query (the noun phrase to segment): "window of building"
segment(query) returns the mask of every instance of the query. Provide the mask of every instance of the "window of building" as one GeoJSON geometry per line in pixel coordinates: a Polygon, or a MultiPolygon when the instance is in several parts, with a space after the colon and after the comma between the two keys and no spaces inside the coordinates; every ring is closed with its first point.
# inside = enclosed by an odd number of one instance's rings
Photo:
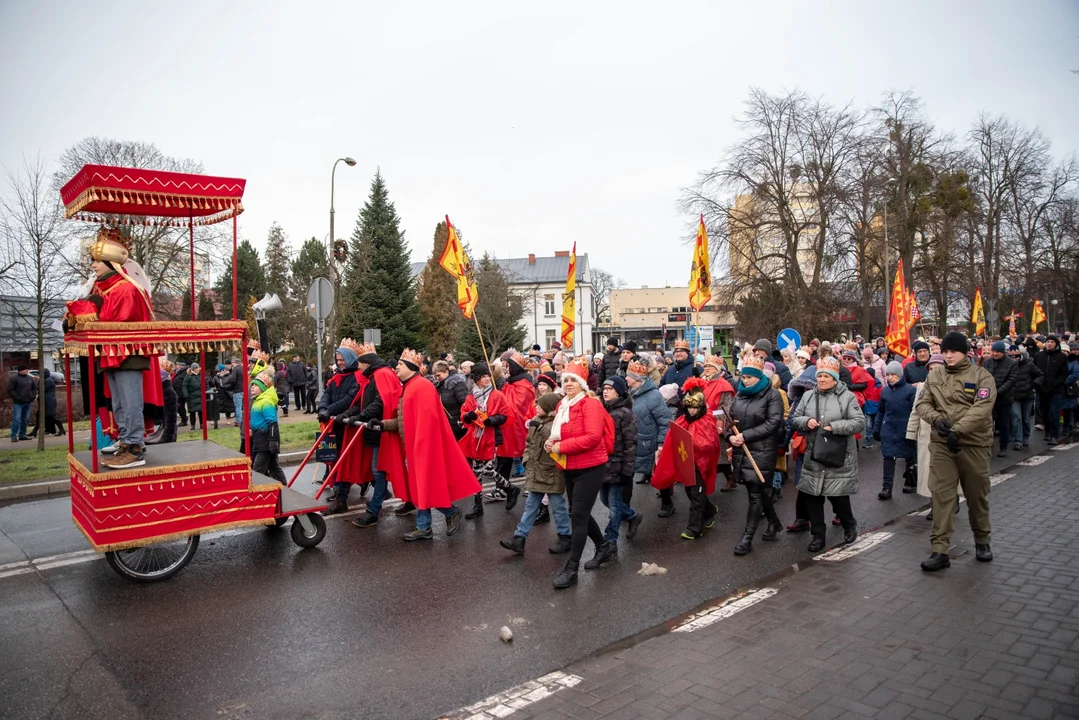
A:
{"type": "Polygon", "coordinates": [[[550,317],[555,316],[555,295],[544,295],[545,312],[545,316],[550,317]]]}
{"type": "Polygon", "coordinates": [[[544,347],[548,349],[552,346],[556,339],[556,329],[545,329],[545,343],[544,347]]]}

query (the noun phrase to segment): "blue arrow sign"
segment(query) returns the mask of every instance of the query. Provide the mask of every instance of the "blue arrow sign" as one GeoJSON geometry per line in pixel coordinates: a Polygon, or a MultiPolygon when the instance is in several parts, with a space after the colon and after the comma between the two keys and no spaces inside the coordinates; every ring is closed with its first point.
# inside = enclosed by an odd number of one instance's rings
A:
{"type": "Polygon", "coordinates": [[[800,348],[802,344],[800,335],[794,328],[788,328],[783,330],[778,334],[777,341],[777,349],[782,350],[792,344],[794,345],[795,349],[800,348]]]}

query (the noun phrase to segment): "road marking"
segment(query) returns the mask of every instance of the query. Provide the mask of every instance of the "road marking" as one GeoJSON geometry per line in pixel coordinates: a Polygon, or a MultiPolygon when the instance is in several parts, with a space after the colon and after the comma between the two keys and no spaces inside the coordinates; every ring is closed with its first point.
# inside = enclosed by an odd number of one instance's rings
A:
{"type": "Polygon", "coordinates": [[[4,571],[11,568],[19,567],[27,565],[30,562],[27,560],[21,560],[23,561],[18,561],[4,564],[0,565],[0,571],[4,571]]]}
{"type": "Polygon", "coordinates": [[[999,473],[990,476],[990,485],[994,486],[999,484],[1016,476],[1014,473],[999,473]]]}
{"type": "Polygon", "coordinates": [[[1057,451],[1062,451],[1069,450],[1076,447],[1079,447],[1079,442],[1075,443],[1072,443],[1054,446],[1050,450],[1057,451]]]}
{"type": "Polygon", "coordinates": [[[1017,464],[1020,466],[1030,467],[1037,466],[1051,459],[1052,456],[1046,455],[1035,455],[1017,464]]]}
{"type": "Polygon", "coordinates": [[[89,556],[80,556],[43,564],[35,563],[35,569],[39,571],[47,570],[70,565],[81,564],[105,558],[104,554],[92,550],[93,554],[89,556]]]}
{"type": "Polygon", "coordinates": [[[753,590],[739,597],[728,599],[718,605],[690,616],[684,622],[673,628],[670,632],[692,632],[711,625],[721,620],[732,616],[739,612],[776,594],[778,590],[774,588],[762,588],[764,589],[753,590]]]}
{"type": "Polygon", "coordinates": [[[505,718],[526,707],[550,696],[565,688],[572,688],[582,681],[582,677],[557,671],[531,681],[527,682],[500,693],[491,696],[479,702],[446,715],[441,716],[436,720],[492,720],[496,718],[505,718]]]}
{"type": "Polygon", "coordinates": [[[878,533],[871,533],[861,536],[854,544],[834,548],[813,558],[818,561],[835,562],[843,560],[861,553],[891,538],[894,534],[887,532],[880,532],[878,533]]]}
{"type": "Polygon", "coordinates": [[[34,572],[34,569],[28,565],[17,569],[0,572],[0,579],[34,572]]]}

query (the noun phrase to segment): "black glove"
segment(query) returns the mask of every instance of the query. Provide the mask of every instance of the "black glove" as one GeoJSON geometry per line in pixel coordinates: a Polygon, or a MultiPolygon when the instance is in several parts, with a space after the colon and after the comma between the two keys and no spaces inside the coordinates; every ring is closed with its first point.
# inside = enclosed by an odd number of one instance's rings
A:
{"type": "Polygon", "coordinates": [[[881,434],[879,433],[873,433],[872,437],[874,441],[880,442],[881,440],[881,434]]]}
{"type": "Polygon", "coordinates": [[[476,422],[475,421],[478,417],[477,412],[472,411],[465,414],[463,418],[463,422],[468,423],[476,422]]]}
{"type": "Polygon", "coordinates": [[[542,426],[543,420],[539,418],[532,418],[528,423],[529,427],[533,427],[537,428],[542,426]]]}
{"type": "Polygon", "coordinates": [[[935,423],[935,428],[939,436],[943,438],[947,438],[951,432],[951,424],[946,419],[942,418],[935,423]]]}
{"type": "Polygon", "coordinates": [[[948,433],[947,440],[947,446],[949,450],[953,453],[958,453],[960,450],[959,438],[957,434],[953,431],[948,433]]]}
{"type": "Polygon", "coordinates": [[[345,422],[355,427],[358,427],[364,424],[364,421],[357,417],[355,417],[345,422]]]}
{"type": "Polygon", "coordinates": [[[275,455],[279,453],[280,447],[279,442],[275,440],[271,440],[268,445],[270,453],[275,455]]]}
{"type": "Polygon", "coordinates": [[[701,376],[702,372],[700,367],[696,365],[695,364],[692,370],[692,376],[695,377],[699,377],[701,376]]]}
{"type": "Polygon", "coordinates": [[[367,422],[366,428],[374,432],[383,432],[383,426],[381,420],[374,419],[367,422]]]}
{"type": "Polygon", "coordinates": [[[317,417],[318,422],[325,423],[329,421],[330,417],[326,410],[319,410],[317,417]]]}
{"type": "Polygon", "coordinates": [[[490,417],[483,419],[483,423],[484,427],[491,427],[495,424],[494,423],[490,417]]]}

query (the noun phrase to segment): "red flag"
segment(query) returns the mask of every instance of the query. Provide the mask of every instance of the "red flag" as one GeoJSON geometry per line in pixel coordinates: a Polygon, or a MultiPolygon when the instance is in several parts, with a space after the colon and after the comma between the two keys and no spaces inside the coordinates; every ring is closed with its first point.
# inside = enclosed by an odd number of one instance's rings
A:
{"type": "Polygon", "coordinates": [[[885,339],[889,350],[904,357],[911,356],[910,337],[909,329],[913,324],[910,319],[910,294],[906,287],[903,271],[903,262],[901,258],[898,263],[895,279],[893,285],[885,339]]]}
{"type": "Polygon", "coordinates": [[[695,467],[692,436],[688,431],[671,421],[664,444],[652,475],[651,484],[658,489],[668,488],[678,483],[693,487],[696,483],[695,467]]]}

